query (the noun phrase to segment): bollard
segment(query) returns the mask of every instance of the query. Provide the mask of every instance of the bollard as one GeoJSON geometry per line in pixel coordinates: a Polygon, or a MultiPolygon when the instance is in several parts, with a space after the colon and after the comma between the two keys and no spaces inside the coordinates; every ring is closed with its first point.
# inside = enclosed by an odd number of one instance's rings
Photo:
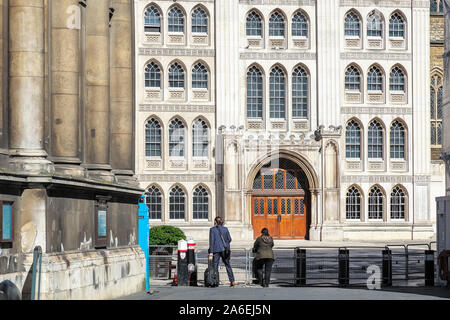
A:
{"type": "Polygon", "coordinates": [[[425,286],[434,286],[435,282],[435,268],[434,257],[435,251],[433,250],[425,250],[425,286]]]}
{"type": "Polygon", "coordinates": [[[384,250],[382,250],[382,285],[385,286],[392,286],[392,251],[388,249],[384,250]]]}
{"type": "Polygon", "coordinates": [[[296,277],[295,286],[302,286],[306,285],[306,250],[304,249],[297,248],[296,251],[296,277]]]}
{"type": "Polygon", "coordinates": [[[342,287],[347,287],[349,284],[349,280],[350,276],[349,271],[349,250],[347,249],[339,249],[338,261],[339,267],[339,286],[342,287]]]}
{"type": "Polygon", "coordinates": [[[185,240],[182,240],[178,241],[178,253],[177,268],[177,272],[178,286],[188,286],[189,274],[188,275],[187,248],[187,243],[185,240]]]}
{"type": "Polygon", "coordinates": [[[187,243],[187,257],[188,269],[189,279],[188,277],[189,286],[197,286],[197,269],[195,255],[195,247],[196,243],[193,239],[189,239],[187,243]]]}

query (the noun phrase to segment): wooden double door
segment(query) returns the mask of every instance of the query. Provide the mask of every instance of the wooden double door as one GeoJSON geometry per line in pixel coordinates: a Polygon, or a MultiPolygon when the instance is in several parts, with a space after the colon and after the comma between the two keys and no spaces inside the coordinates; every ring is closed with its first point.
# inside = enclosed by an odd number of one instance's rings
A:
{"type": "Polygon", "coordinates": [[[268,229],[271,236],[276,239],[304,239],[306,235],[307,219],[307,210],[304,196],[252,196],[252,219],[254,234],[255,239],[261,234],[261,231],[264,227],[268,229]]]}

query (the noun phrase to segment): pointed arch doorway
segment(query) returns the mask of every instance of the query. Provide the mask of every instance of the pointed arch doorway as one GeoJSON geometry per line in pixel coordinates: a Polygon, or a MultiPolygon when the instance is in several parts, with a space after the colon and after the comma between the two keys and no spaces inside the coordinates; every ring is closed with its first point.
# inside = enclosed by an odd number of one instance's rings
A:
{"type": "Polygon", "coordinates": [[[280,158],[271,161],[262,167],[254,178],[251,199],[251,209],[254,238],[258,237],[262,228],[267,227],[271,235],[276,239],[304,239],[308,237],[308,229],[310,222],[310,205],[309,186],[308,179],[303,170],[294,162],[288,159],[280,158]]]}

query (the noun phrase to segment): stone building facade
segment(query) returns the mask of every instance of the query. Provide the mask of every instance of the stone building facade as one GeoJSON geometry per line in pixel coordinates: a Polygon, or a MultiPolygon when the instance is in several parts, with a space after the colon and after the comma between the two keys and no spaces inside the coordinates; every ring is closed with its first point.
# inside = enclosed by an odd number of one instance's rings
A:
{"type": "Polygon", "coordinates": [[[253,239],[265,225],[277,239],[338,240],[428,240],[435,236],[435,197],[439,195],[443,182],[442,162],[432,163],[431,127],[430,44],[436,29],[428,1],[271,0],[159,1],[138,0],[135,13],[136,43],[136,170],[141,187],[146,189],[152,225],[169,224],[178,226],[200,241],[208,239],[208,230],[216,214],[224,217],[234,239],[253,239]]]}
{"type": "Polygon", "coordinates": [[[134,173],[133,149],[134,131],[133,0],[104,0],[86,1],[64,0],[0,0],[0,68],[1,72],[0,113],[0,198],[1,205],[0,260],[0,282],[8,278],[22,290],[25,299],[30,296],[33,250],[38,246],[42,248],[41,299],[92,299],[113,298],[145,289],[145,255],[138,245],[138,199],[143,190],[139,188],[134,173]]]}

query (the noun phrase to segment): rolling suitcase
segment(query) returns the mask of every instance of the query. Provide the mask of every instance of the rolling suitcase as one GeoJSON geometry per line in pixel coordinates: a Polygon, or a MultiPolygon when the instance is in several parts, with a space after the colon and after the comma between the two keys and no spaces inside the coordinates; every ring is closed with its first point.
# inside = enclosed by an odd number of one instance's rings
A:
{"type": "Polygon", "coordinates": [[[205,270],[204,275],[204,279],[205,287],[218,287],[219,285],[219,275],[217,270],[215,270],[212,259],[208,259],[208,268],[205,270]]]}

